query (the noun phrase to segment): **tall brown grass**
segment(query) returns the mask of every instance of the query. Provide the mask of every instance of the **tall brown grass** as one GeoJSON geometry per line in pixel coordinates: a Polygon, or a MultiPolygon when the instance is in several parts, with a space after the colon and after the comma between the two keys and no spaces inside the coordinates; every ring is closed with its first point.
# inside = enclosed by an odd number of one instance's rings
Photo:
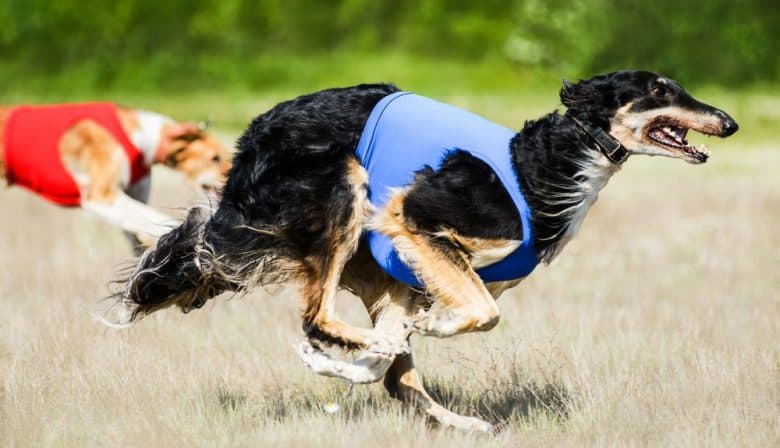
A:
{"type": "MultiPolygon", "coordinates": [[[[90,317],[117,264],[130,255],[123,237],[114,229],[75,210],[58,209],[16,188],[0,194],[0,446],[271,446],[551,446],[589,445],[734,446],[780,446],[780,183],[777,178],[780,152],[754,142],[749,149],[739,140],[713,144],[715,154],[708,165],[695,167],[671,160],[633,158],[605,189],[578,236],[551,267],[539,267],[530,279],[500,299],[503,320],[492,332],[443,340],[412,338],[420,366],[433,393],[450,408],[499,423],[504,430],[496,436],[471,435],[434,426],[385,395],[380,385],[353,387],[313,374],[298,361],[291,346],[302,336],[294,291],[284,290],[270,296],[260,292],[239,300],[218,300],[188,315],[166,310],[122,332],[105,328],[90,317]],[[332,415],[322,409],[329,401],[341,405],[332,415]]],[[[153,202],[161,208],[182,207],[188,197],[175,177],[159,170],[153,202]]],[[[340,298],[341,312],[352,322],[368,322],[357,300],[344,293],[340,298]]]]}

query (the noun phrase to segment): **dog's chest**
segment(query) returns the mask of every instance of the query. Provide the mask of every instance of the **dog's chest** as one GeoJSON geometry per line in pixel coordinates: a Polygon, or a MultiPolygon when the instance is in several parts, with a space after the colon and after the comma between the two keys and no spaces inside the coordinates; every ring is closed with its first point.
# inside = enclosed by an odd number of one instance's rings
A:
{"type": "Polygon", "coordinates": [[[597,200],[600,190],[604,187],[615,172],[619,170],[619,166],[612,163],[598,151],[592,150],[586,163],[583,163],[581,169],[572,178],[582,180],[573,183],[571,187],[557,198],[552,194],[550,200],[562,201],[565,205],[561,210],[555,212],[556,215],[568,217],[566,223],[561,230],[561,236],[550,252],[542,257],[549,264],[577,234],[589,210],[597,200]],[[570,194],[573,189],[574,194],[570,194]]]}

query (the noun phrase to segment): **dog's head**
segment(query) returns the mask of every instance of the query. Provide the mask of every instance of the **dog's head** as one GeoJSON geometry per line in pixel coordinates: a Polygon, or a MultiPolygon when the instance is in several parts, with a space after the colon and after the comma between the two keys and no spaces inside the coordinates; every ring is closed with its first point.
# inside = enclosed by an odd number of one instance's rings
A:
{"type": "Polygon", "coordinates": [[[231,155],[216,138],[208,133],[200,126],[193,124],[177,124],[165,125],[162,131],[162,138],[160,145],[162,156],[162,160],[165,165],[182,173],[190,184],[201,189],[210,199],[215,199],[218,191],[224,184],[231,165],[231,155]]]}
{"type": "Polygon", "coordinates": [[[690,129],[706,135],[729,136],[737,131],[738,126],[734,119],[721,110],[696,100],[674,81],[658,74],[642,71],[621,71],[598,76],[572,84],[565,81],[560,93],[561,101],[568,109],[567,114],[590,126],[603,129],[620,142],[630,154],[658,155],[678,158],[696,164],[705,162],[709,156],[709,150],[703,145],[698,148],[687,143],[686,136],[690,129]]]}

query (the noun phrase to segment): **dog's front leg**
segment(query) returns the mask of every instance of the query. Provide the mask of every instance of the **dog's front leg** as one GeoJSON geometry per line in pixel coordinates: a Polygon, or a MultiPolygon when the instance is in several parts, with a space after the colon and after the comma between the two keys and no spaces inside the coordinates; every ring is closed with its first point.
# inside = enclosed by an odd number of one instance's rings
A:
{"type": "Polygon", "coordinates": [[[414,406],[444,425],[471,432],[492,432],[493,426],[487,422],[475,417],[462,416],[446,409],[435,401],[425,390],[421,376],[415,367],[411,353],[397,356],[385,376],[384,385],[390,395],[397,399],[414,406]]]}
{"type": "Polygon", "coordinates": [[[94,200],[86,199],[82,201],[82,208],[96,214],[110,223],[121,228],[126,231],[136,235],[143,245],[151,245],[160,237],[170,230],[178,222],[167,215],[157,211],[146,205],[131,198],[122,192],[117,192],[113,200],[94,200]]]}
{"type": "MultiPolygon", "coordinates": [[[[385,388],[392,397],[404,402],[427,414],[442,424],[471,432],[492,432],[492,427],[489,423],[474,417],[462,416],[448,410],[436,402],[426,391],[420,374],[415,367],[410,349],[409,353],[397,355],[385,374],[383,383],[385,388]]],[[[407,322],[416,315],[419,310],[422,301],[420,295],[405,289],[402,293],[390,294],[390,301],[383,304],[378,308],[372,304],[365,302],[367,309],[375,310],[372,314],[377,328],[381,328],[386,332],[393,332],[401,334],[407,330],[407,322]]]]}
{"type": "Polygon", "coordinates": [[[410,228],[403,214],[403,194],[401,193],[390,200],[377,221],[376,228],[391,238],[396,251],[402,259],[412,266],[415,274],[425,286],[427,295],[434,301],[430,311],[419,313],[410,323],[413,330],[421,334],[439,337],[447,337],[466,332],[477,331],[487,331],[495,326],[499,319],[499,309],[493,296],[471,266],[463,253],[454,248],[448,249],[444,245],[434,243],[433,237],[410,228]]]}
{"type": "MultiPolygon", "coordinates": [[[[131,185],[127,188],[126,193],[133,199],[147,206],[151,190],[151,174],[150,174],[131,185]]],[[[146,249],[150,247],[155,243],[156,239],[147,237],[142,241],[138,234],[124,230],[123,233],[129,242],[133,251],[136,256],[140,257],[146,249]]]]}

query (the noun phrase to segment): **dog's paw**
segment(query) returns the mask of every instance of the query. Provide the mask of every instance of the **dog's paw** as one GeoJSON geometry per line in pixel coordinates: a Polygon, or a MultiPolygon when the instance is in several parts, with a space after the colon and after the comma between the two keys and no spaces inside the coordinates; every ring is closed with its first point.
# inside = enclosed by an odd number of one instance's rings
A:
{"type": "Polygon", "coordinates": [[[314,345],[308,340],[305,340],[293,347],[297,354],[304,364],[316,372],[315,373],[326,376],[341,377],[342,367],[318,346],[314,345]]]}
{"type": "Polygon", "coordinates": [[[462,326],[460,317],[449,311],[443,310],[423,312],[417,315],[408,325],[412,331],[424,336],[430,336],[442,338],[449,337],[457,333],[462,326]]]}
{"type": "Polygon", "coordinates": [[[310,341],[304,340],[295,347],[297,354],[305,364],[318,374],[326,376],[342,378],[352,383],[359,384],[373,383],[381,379],[394,360],[394,357],[364,352],[353,361],[342,360],[333,358],[318,347],[313,346],[310,341]]]}
{"type": "Polygon", "coordinates": [[[478,432],[490,434],[494,434],[496,432],[494,426],[485,421],[475,417],[462,416],[449,411],[435,418],[442,424],[469,432],[478,432]]]}
{"type": "Polygon", "coordinates": [[[399,339],[388,336],[386,337],[381,337],[367,346],[366,352],[376,355],[394,357],[398,355],[411,353],[411,347],[406,337],[399,339]]]}

